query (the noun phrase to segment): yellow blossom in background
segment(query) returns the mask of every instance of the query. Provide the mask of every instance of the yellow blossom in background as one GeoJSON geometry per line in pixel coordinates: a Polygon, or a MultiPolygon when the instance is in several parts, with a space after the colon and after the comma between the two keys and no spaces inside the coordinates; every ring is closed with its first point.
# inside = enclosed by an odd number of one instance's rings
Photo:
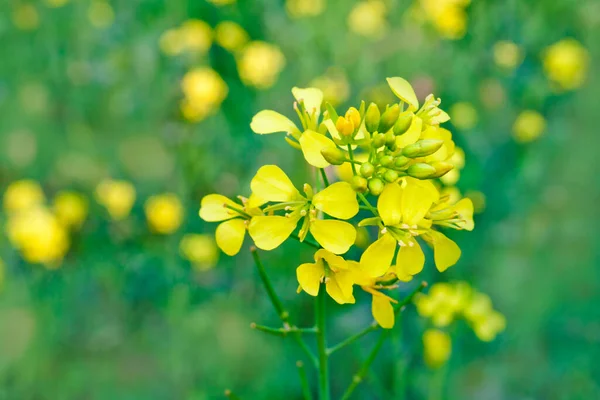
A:
{"type": "Polygon", "coordinates": [[[167,193],[149,197],[146,201],[144,207],[147,220],[150,227],[153,231],[162,234],[168,234],[172,233],[178,229],[182,222],[184,213],[182,204],[177,195],[171,193],[167,193]]]}
{"type": "Polygon", "coordinates": [[[544,70],[549,80],[557,86],[559,90],[572,90],[578,88],[584,83],[589,67],[589,54],[587,49],[574,39],[568,38],[560,41],[547,48],[543,57],[543,62],[544,70]]]}
{"type": "Polygon", "coordinates": [[[219,254],[215,240],[211,235],[203,234],[187,234],[181,239],[179,247],[180,252],[184,258],[188,260],[196,269],[203,270],[207,270],[213,268],[217,263],[219,254]]]}
{"type": "Polygon", "coordinates": [[[512,42],[508,41],[500,41],[494,44],[493,51],[494,62],[500,67],[508,70],[512,70],[518,66],[522,63],[524,57],[523,50],[516,44],[512,42]]]}
{"type": "Polygon", "coordinates": [[[159,45],[164,54],[172,56],[178,55],[184,52],[192,52],[204,54],[209,50],[212,44],[213,34],[211,27],[204,21],[195,19],[191,19],[182,23],[180,27],[167,30],[161,36],[159,40],[159,45]]]}
{"type": "Polygon", "coordinates": [[[185,118],[193,122],[201,121],[218,110],[228,93],[228,86],[217,72],[207,67],[199,67],[186,73],[181,82],[181,86],[184,96],[181,106],[182,113],[185,118]]]}
{"type": "Polygon", "coordinates": [[[424,357],[427,366],[433,369],[436,369],[444,365],[450,358],[452,347],[452,343],[449,334],[443,331],[435,329],[426,330],[423,335],[424,357]]]}
{"type": "Polygon", "coordinates": [[[217,6],[223,6],[233,4],[237,1],[235,0],[207,0],[211,3],[217,6]]]}
{"type": "Polygon", "coordinates": [[[88,18],[91,24],[95,27],[101,29],[105,28],[111,25],[114,21],[115,16],[113,9],[109,3],[103,0],[93,0],[90,4],[87,12],[88,18]]]}
{"type": "Polygon", "coordinates": [[[350,31],[359,35],[370,38],[375,39],[381,38],[385,34],[388,29],[388,23],[386,19],[387,13],[387,8],[384,2],[379,0],[365,0],[357,3],[352,9],[348,16],[347,23],[350,31]]]}
{"type": "Polygon", "coordinates": [[[64,226],[77,229],[81,226],[87,217],[89,208],[88,201],[82,194],[69,191],[62,191],[55,196],[53,202],[53,210],[57,218],[64,226]]]}
{"type": "Polygon", "coordinates": [[[45,202],[45,196],[41,187],[37,182],[30,180],[21,180],[11,183],[7,188],[3,197],[3,204],[4,210],[8,213],[23,211],[41,205],[45,202]]]}
{"type": "Polygon", "coordinates": [[[53,8],[58,8],[63,6],[67,4],[70,0],[45,0],[45,4],[53,8]]]}
{"type": "Polygon", "coordinates": [[[289,16],[293,18],[298,18],[316,16],[320,15],[325,10],[326,0],[286,0],[286,10],[289,16]]]}
{"type": "Polygon", "coordinates": [[[118,180],[105,180],[100,182],[96,188],[95,196],[98,203],[104,206],[113,220],[122,220],[128,216],[135,201],[136,193],[134,186],[129,182],[118,180]]]}
{"type": "Polygon", "coordinates": [[[259,89],[267,89],[274,85],[286,63],[285,57],[279,48],[272,44],[261,41],[252,41],[241,51],[237,58],[237,65],[240,77],[242,81],[245,85],[255,87],[259,89]]]}
{"type": "Polygon", "coordinates": [[[459,147],[455,147],[454,153],[447,161],[455,167],[439,179],[445,185],[450,186],[454,185],[459,181],[460,177],[460,171],[464,168],[465,164],[465,154],[463,150],[459,147]]]}
{"type": "Polygon", "coordinates": [[[468,20],[466,8],[470,3],[470,0],[420,0],[420,4],[428,20],[433,24],[436,29],[443,37],[454,40],[462,38],[466,34],[468,20]]]}
{"type": "Polygon", "coordinates": [[[525,110],[519,114],[513,125],[513,136],[515,140],[521,143],[525,143],[533,141],[543,134],[546,128],[546,120],[539,112],[532,110],[525,110]]]}
{"type": "Polygon", "coordinates": [[[485,210],[486,206],[486,197],[484,193],[480,191],[470,191],[465,193],[465,197],[466,197],[470,198],[473,203],[474,211],[474,213],[478,214],[483,212],[485,210]]]}
{"type": "Polygon", "coordinates": [[[474,128],[478,121],[478,114],[476,109],[472,103],[466,102],[460,102],[451,106],[449,110],[449,114],[451,118],[452,124],[456,127],[463,130],[468,130],[474,128]]]}
{"type": "Polygon", "coordinates": [[[218,24],[215,29],[215,42],[230,52],[236,52],[243,48],[249,40],[248,33],[237,23],[230,21],[223,21],[218,24]]]}
{"type": "Polygon", "coordinates": [[[344,102],[348,99],[350,92],[350,87],[345,73],[342,68],[330,67],[324,74],[314,79],[310,82],[309,86],[320,89],[323,93],[323,101],[328,102],[334,107],[344,102]]]}
{"type": "Polygon", "coordinates": [[[18,29],[28,31],[36,29],[39,25],[40,19],[39,14],[37,10],[33,5],[29,4],[21,4],[14,7],[12,14],[12,19],[13,23],[18,29]]]}
{"type": "Polygon", "coordinates": [[[47,208],[39,206],[20,212],[10,216],[6,224],[6,230],[9,240],[14,247],[19,250],[22,256],[27,262],[44,264],[48,268],[56,268],[68,250],[70,244],[67,231],[59,221],[47,208]]]}

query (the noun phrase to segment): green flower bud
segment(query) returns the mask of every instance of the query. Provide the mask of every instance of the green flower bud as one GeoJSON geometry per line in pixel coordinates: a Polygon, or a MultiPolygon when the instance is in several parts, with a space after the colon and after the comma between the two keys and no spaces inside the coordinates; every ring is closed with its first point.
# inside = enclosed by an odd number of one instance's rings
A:
{"type": "Polygon", "coordinates": [[[326,161],[333,165],[341,165],[347,161],[345,152],[340,149],[336,147],[327,147],[321,150],[322,155],[326,161]]]}
{"type": "Polygon", "coordinates": [[[377,167],[376,170],[375,175],[380,176],[384,175],[387,170],[387,168],[383,167],[379,166],[381,167],[377,167]]]}
{"type": "Polygon", "coordinates": [[[444,140],[434,139],[423,139],[425,140],[420,140],[412,144],[405,147],[402,152],[403,155],[410,158],[423,157],[428,156],[434,153],[441,148],[444,143],[444,140]]]}
{"type": "Polygon", "coordinates": [[[368,188],[368,180],[363,177],[358,175],[354,175],[351,181],[351,185],[353,189],[357,192],[363,193],[367,192],[368,188]]]}
{"type": "Polygon", "coordinates": [[[396,171],[389,169],[391,170],[387,170],[383,177],[385,181],[390,182],[390,183],[395,182],[398,178],[398,174],[396,171]]]}
{"type": "Polygon", "coordinates": [[[401,114],[397,119],[393,127],[393,131],[395,135],[401,135],[405,133],[411,125],[413,117],[413,113],[408,111],[406,111],[401,114]]]}
{"type": "Polygon", "coordinates": [[[382,147],[385,143],[385,135],[383,134],[375,134],[374,136],[373,134],[372,144],[374,148],[378,148],[382,147]]]}
{"type": "Polygon", "coordinates": [[[397,168],[401,168],[405,166],[411,161],[410,159],[402,155],[397,157],[394,160],[394,166],[397,168]]]}
{"type": "Polygon", "coordinates": [[[359,171],[362,176],[366,178],[368,178],[372,176],[375,171],[375,168],[372,163],[366,162],[360,166],[360,170],[359,171]]]}
{"type": "Polygon", "coordinates": [[[450,163],[444,162],[437,162],[430,164],[435,168],[436,172],[436,173],[429,178],[438,178],[444,175],[454,168],[454,165],[450,163]]]}
{"type": "Polygon", "coordinates": [[[379,125],[380,119],[380,111],[378,107],[375,103],[371,103],[367,109],[365,117],[365,125],[368,132],[372,133],[377,131],[379,125]]]}
{"type": "Polygon", "coordinates": [[[375,196],[379,196],[383,191],[385,186],[383,181],[381,179],[377,178],[371,178],[368,182],[368,188],[371,194],[375,196]]]}
{"type": "Polygon", "coordinates": [[[391,148],[391,147],[395,146],[395,137],[393,133],[393,132],[390,131],[385,134],[385,142],[386,146],[391,148]]]}
{"type": "Polygon", "coordinates": [[[394,104],[385,111],[382,115],[379,124],[379,129],[378,127],[379,132],[386,132],[392,128],[398,119],[400,112],[400,108],[398,104],[394,104]]]}
{"type": "Polygon", "coordinates": [[[420,179],[425,179],[430,177],[436,173],[436,168],[429,164],[423,163],[417,163],[410,166],[407,170],[407,174],[413,177],[420,179]]]}
{"type": "Polygon", "coordinates": [[[385,167],[390,166],[394,160],[392,156],[388,155],[384,155],[386,156],[381,157],[380,162],[381,165],[385,167]]]}

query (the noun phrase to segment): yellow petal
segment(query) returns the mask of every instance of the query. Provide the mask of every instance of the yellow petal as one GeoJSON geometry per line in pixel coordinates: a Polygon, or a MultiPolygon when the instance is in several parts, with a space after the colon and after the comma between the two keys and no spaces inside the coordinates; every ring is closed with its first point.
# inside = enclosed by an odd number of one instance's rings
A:
{"type": "Polygon", "coordinates": [[[372,243],[362,255],[360,261],[361,268],[365,271],[372,277],[379,277],[385,274],[390,266],[395,252],[396,242],[390,234],[384,234],[376,241],[372,243]]]}
{"type": "Polygon", "coordinates": [[[324,269],[322,263],[306,263],[299,266],[296,271],[297,279],[302,289],[308,294],[313,296],[317,296],[318,294],[321,281],[324,275],[324,269]]]}
{"type": "Polygon", "coordinates": [[[359,210],[359,206],[356,197],[356,193],[352,188],[350,184],[346,182],[336,182],[313,196],[312,204],[318,209],[333,217],[341,219],[349,219],[355,216],[359,210]]]}
{"type": "Polygon", "coordinates": [[[394,77],[386,79],[393,93],[399,98],[403,101],[407,103],[415,110],[419,109],[419,103],[416,95],[410,83],[404,79],[399,77],[394,77]]]}
{"type": "Polygon", "coordinates": [[[392,226],[400,224],[402,216],[401,213],[402,189],[398,183],[391,183],[386,185],[378,200],[377,207],[380,216],[386,226],[392,226]]]}
{"type": "Polygon", "coordinates": [[[226,255],[232,256],[238,253],[243,243],[246,229],[245,222],[243,219],[237,218],[221,223],[217,228],[215,234],[217,245],[226,255]]]}
{"type": "Polygon", "coordinates": [[[325,159],[321,153],[322,150],[328,147],[336,147],[335,143],[332,140],[321,134],[307,129],[300,137],[299,142],[304,156],[307,162],[311,165],[320,168],[324,168],[330,165],[325,159]]]}
{"type": "Polygon", "coordinates": [[[348,303],[353,304],[355,300],[352,293],[354,284],[353,275],[350,271],[344,271],[333,274],[327,281],[326,290],[330,297],[340,304],[344,304],[348,303]]]}
{"type": "Polygon", "coordinates": [[[411,124],[407,131],[403,134],[396,137],[396,143],[397,147],[402,148],[414,143],[420,138],[423,123],[422,119],[414,115],[411,124]]]}
{"type": "Polygon", "coordinates": [[[258,170],[251,182],[251,189],[254,195],[261,200],[277,202],[284,202],[297,200],[302,197],[286,174],[276,165],[265,165],[258,170]]]}
{"type": "Polygon", "coordinates": [[[224,196],[217,194],[211,194],[204,197],[201,201],[201,207],[199,211],[199,214],[202,219],[208,222],[213,222],[222,221],[239,216],[239,213],[225,207],[226,205],[240,209],[243,207],[224,196]]]}
{"type": "Polygon", "coordinates": [[[276,248],[286,240],[295,229],[299,218],[293,218],[281,216],[258,216],[252,218],[248,227],[249,233],[258,248],[265,250],[271,250],[276,248]]]}
{"type": "Polygon", "coordinates": [[[320,89],[314,88],[302,88],[294,87],[292,89],[292,93],[298,102],[303,101],[306,109],[311,115],[313,111],[316,111],[316,115],[320,115],[321,106],[323,99],[323,93],[320,89]]]}
{"type": "Polygon", "coordinates": [[[396,264],[395,268],[398,276],[401,275],[415,275],[419,273],[423,270],[425,259],[424,253],[418,243],[412,238],[411,241],[405,246],[400,246],[396,259],[396,264]]]}
{"type": "Polygon", "coordinates": [[[337,140],[341,140],[341,137],[334,122],[330,119],[327,119],[323,121],[324,126],[325,125],[329,132],[332,137],[333,138],[337,140]]]}
{"type": "Polygon", "coordinates": [[[350,269],[346,261],[343,257],[336,255],[325,249],[319,249],[314,256],[316,263],[320,260],[325,260],[330,268],[335,272],[337,272],[350,269]]]}
{"type": "Polygon", "coordinates": [[[457,202],[453,209],[460,214],[460,218],[465,221],[458,224],[462,227],[462,229],[470,231],[474,230],[473,212],[473,204],[471,198],[465,198],[457,202]]]}
{"type": "Polygon", "coordinates": [[[409,225],[416,225],[422,220],[429,210],[432,204],[437,198],[439,195],[437,191],[430,181],[423,181],[413,178],[407,177],[405,180],[405,185],[403,189],[402,201],[401,205],[403,222],[409,225]]]}
{"type": "Polygon", "coordinates": [[[372,314],[374,318],[381,327],[385,329],[389,329],[393,328],[395,319],[393,307],[388,298],[384,296],[373,295],[372,304],[372,314]]]}
{"type": "Polygon", "coordinates": [[[431,230],[429,234],[433,240],[434,258],[437,269],[442,272],[455,264],[460,257],[461,251],[457,244],[443,234],[439,232],[431,230]]]}
{"type": "Polygon", "coordinates": [[[354,242],[356,238],[356,231],[352,224],[343,221],[333,220],[315,220],[310,222],[310,232],[318,243],[327,250],[335,254],[343,254],[347,252],[354,242]]]}
{"type": "Polygon", "coordinates": [[[253,131],[258,134],[269,134],[279,132],[291,132],[295,129],[297,129],[294,123],[289,119],[280,113],[270,110],[263,110],[256,114],[252,119],[250,126],[253,131]]]}

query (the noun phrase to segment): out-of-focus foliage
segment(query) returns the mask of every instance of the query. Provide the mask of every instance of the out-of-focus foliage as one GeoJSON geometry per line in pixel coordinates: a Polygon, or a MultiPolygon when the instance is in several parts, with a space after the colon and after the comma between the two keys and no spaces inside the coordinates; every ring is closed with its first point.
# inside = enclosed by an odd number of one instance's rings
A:
{"type": "MultiPolygon", "coordinates": [[[[293,343],[266,337],[248,328],[251,321],[278,319],[261,289],[246,246],[235,260],[217,251],[212,228],[197,217],[201,197],[214,191],[232,196],[246,188],[260,164],[277,163],[295,179],[311,179],[299,152],[291,152],[284,140],[258,140],[249,127],[253,115],[267,107],[292,118],[290,87],[320,87],[328,100],[346,108],[363,98],[385,105],[394,99],[382,78],[402,75],[411,81],[421,102],[429,92],[444,99],[454,139],[465,155],[444,188],[453,199],[460,193],[472,199],[477,213],[474,235],[449,234],[464,250],[460,262],[443,279],[465,281],[494,300],[494,308],[506,316],[506,329],[491,343],[481,343],[469,325],[460,320],[441,335],[433,328],[410,307],[355,398],[428,398],[551,399],[600,397],[599,353],[600,242],[595,225],[600,218],[596,122],[600,48],[600,7],[595,0],[561,0],[538,2],[351,0],[296,1],[154,0],[134,3],[110,0],[37,0],[0,3],[0,181],[3,197],[0,279],[0,398],[83,398],[214,399],[229,387],[243,398],[302,398],[294,361],[303,357],[293,343]]],[[[270,253],[265,265],[283,299],[296,315],[311,315],[309,296],[298,296],[290,272],[313,255],[298,244],[288,244],[270,253]]],[[[368,336],[332,360],[334,394],[343,389],[375,339],[368,336]]],[[[335,332],[351,332],[371,322],[369,306],[349,311],[333,306],[335,332]]],[[[422,278],[433,284],[443,278],[431,267],[422,278]]]]}

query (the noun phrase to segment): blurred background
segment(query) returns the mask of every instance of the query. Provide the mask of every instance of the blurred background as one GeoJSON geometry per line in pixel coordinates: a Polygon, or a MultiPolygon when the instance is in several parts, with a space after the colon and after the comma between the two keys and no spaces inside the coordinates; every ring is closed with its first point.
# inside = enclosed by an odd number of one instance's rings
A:
{"type": "MultiPolygon", "coordinates": [[[[453,119],[446,125],[465,154],[465,165],[449,182],[476,203],[475,232],[450,233],[464,251],[458,264],[442,275],[430,264],[420,277],[430,282],[461,280],[488,294],[507,321],[506,330],[490,343],[483,342],[461,321],[451,326],[452,357],[443,368],[432,370],[424,364],[421,337],[428,324],[411,306],[354,399],[600,399],[600,237],[593,226],[600,220],[597,127],[600,43],[600,3],[594,0],[517,1],[465,0],[10,0],[0,3],[0,184],[3,196],[0,278],[0,399],[215,399],[229,387],[243,399],[302,399],[295,363],[303,357],[293,343],[248,329],[251,322],[278,325],[277,317],[262,289],[248,250],[249,240],[235,259],[219,253],[213,241],[214,226],[198,219],[199,199],[212,192],[249,195],[249,181],[260,165],[275,162],[297,180],[311,179],[300,153],[290,148],[279,135],[259,137],[248,128],[253,114],[268,107],[293,118],[291,87],[319,86],[332,104],[345,108],[363,100],[386,104],[394,100],[384,78],[399,75],[411,81],[420,99],[433,92],[453,119]]],[[[292,242],[262,257],[278,291],[300,326],[312,322],[312,298],[296,293],[295,266],[312,258],[310,250],[292,242]]],[[[377,338],[373,334],[332,357],[332,387],[338,397],[377,338]]],[[[334,340],[343,338],[371,322],[370,304],[359,299],[356,306],[331,306],[330,331],[334,340]]]]}

